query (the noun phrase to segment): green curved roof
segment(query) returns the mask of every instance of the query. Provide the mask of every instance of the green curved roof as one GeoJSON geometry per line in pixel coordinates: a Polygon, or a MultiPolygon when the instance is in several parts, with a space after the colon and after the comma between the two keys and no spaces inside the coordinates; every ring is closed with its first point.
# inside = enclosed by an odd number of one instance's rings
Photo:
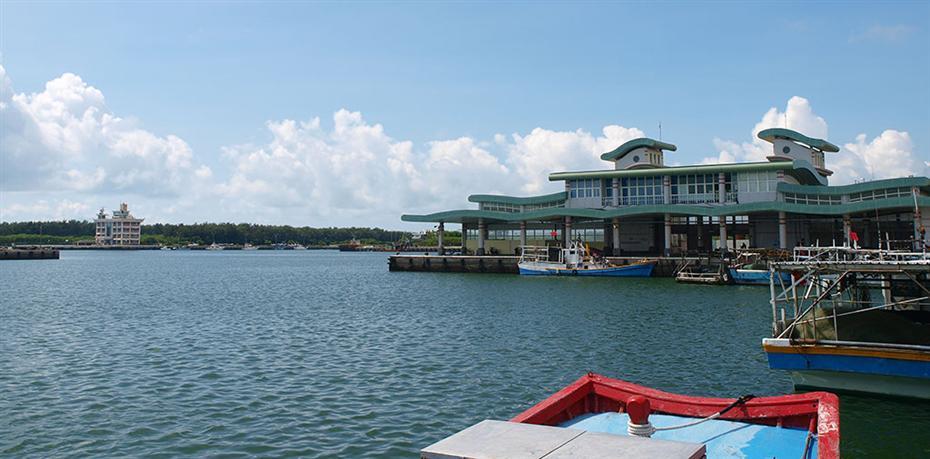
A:
{"type": "Polygon", "coordinates": [[[777,191],[782,192],[811,194],[828,195],[842,195],[890,188],[907,187],[930,188],[930,178],[926,177],[906,177],[902,178],[885,179],[846,185],[830,186],[806,185],[798,185],[782,182],[777,185],[777,191]]]}
{"type": "Polygon", "coordinates": [[[501,195],[477,194],[469,196],[467,201],[477,203],[499,203],[515,205],[523,205],[542,204],[557,201],[564,201],[567,197],[565,191],[544,195],[529,197],[517,197],[501,195]]]}
{"type": "Polygon", "coordinates": [[[606,161],[616,161],[634,149],[642,147],[652,148],[662,150],[676,151],[677,147],[672,144],[648,138],[637,138],[624,143],[617,148],[609,152],[602,154],[600,158],[606,161]]]}
{"type": "Polygon", "coordinates": [[[818,173],[814,167],[808,162],[803,160],[787,161],[717,164],[668,167],[660,169],[642,169],[608,170],[569,172],[556,172],[549,175],[549,181],[569,180],[583,178],[613,178],[649,176],[700,174],[727,172],[753,172],[779,170],[783,170],[803,183],[827,185],[826,179],[818,173]]]}
{"type": "Polygon", "coordinates": [[[786,139],[802,143],[825,152],[839,152],[839,147],[822,139],[812,138],[793,130],[782,128],[771,128],[760,131],[757,136],[761,139],[772,142],[776,139],[786,139]]]}
{"type": "MultiPolygon", "coordinates": [[[[576,218],[605,220],[617,217],[670,214],[675,215],[706,216],[744,215],[762,212],[783,212],[800,214],[840,216],[844,214],[855,213],[886,209],[911,209],[914,205],[913,197],[898,197],[857,202],[838,205],[816,205],[789,203],[777,201],[722,205],[654,205],[632,206],[608,209],[566,208],[552,208],[520,213],[514,213],[472,210],[454,210],[422,215],[402,215],[401,220],[407,222],[426,222],[471,223],[480,218],[490,223],[495,222],[542,221],[559,219],[565,216],[576,218]]],[[[917,201],[920,206],[930,206],[930,197],[920,196],[917,201]]]]}

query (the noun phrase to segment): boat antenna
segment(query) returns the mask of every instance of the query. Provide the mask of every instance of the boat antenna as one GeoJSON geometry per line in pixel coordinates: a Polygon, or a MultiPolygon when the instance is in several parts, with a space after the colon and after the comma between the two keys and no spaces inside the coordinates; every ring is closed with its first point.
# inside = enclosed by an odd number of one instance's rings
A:
{"type": "Polygon", "coordinates": [[[659,137],[660,142],[662,139],[662,126],[661,121],[659,121],[658,125],[659,137]]]}

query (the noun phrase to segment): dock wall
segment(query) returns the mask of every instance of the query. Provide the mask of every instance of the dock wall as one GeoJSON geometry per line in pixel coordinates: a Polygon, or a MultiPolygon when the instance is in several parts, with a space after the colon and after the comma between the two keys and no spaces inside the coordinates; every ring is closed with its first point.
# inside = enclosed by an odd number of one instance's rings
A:
{"type": "MultiPolygon", "coordinates": [[[[518,274],[518,268],[519,256],[451,256],[429,255],[402,255],[392,255],[389,259],[389,271],[476,273],[495,273],[518,274]]],[[[683,258],[679,257],[670,258],[661,257],[647,259],[658,261],[653,273],[653,277],[674,277],[675,269],[685,260],[690,260],[696,264],[709,264],[717,261],[706,258],[696,257],[683,258]]],[[[642,261],[643,257],[607,257],[608,261],[614,264],[621,265],[642,261]]]]}
{"type": "Polygon", "coordinates": [[[23,260],[46,259],[59,259],[59,251],[54,249],[42,248],[34,248],[32,249],[0,249],[0,260],[23,260]]]}

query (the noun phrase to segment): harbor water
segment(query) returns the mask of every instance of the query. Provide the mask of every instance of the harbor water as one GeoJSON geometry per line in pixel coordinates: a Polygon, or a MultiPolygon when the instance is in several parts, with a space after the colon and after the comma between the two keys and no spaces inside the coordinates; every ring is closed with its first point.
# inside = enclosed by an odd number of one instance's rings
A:
{"type": "MultiPolygon", "coordinates": [[[[528,278],[515,275],[387,272],[387,254],[325,251],[105,251],[63,251],[60,260],[8,261],[0,269],[0,457],[171,457],[181,455],[243,457],[416,457],[418,449],[484,419],[508,419],[590,371],[678,393],[734,397],[744,394],[775,395],[793,391],[788,374],[768,369],[760,340],[769,333],[771,317],[767,288],[679,285],[670,279],[528,278]]],[[[843,457],[930,457],[930,402],[843,395],[840,400],[843,457]]]]}

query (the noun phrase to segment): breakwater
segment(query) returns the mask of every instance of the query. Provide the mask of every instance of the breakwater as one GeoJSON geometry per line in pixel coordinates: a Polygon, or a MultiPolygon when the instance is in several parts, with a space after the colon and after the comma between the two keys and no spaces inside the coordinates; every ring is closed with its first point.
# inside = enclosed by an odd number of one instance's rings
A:
{"type": "Polygon", "coordinates": [[[0,248],[0,260],[23,260],[46,259],[59,259],[59,251],[55,249],[45,248],[26,248],[22,249],[0,248]]]}
{"type": "MultiPolygon", "coordinates": [[[[520,257],[516,256],[456,256],[434,255],[411,255],[397,254],[391,256],[388,262],[390,271],[441,272],[474,273],[493,273],[518,274],[518,264],[520,257]]],[[[607,257],[610,263],[618,265],[625,265],[645,260],[656,261],[656,266],[653,272],[653,277],[674,277],[677,268],[686,262],[690,262],[691,266],[702,265],[719,266],[719,259],[702,257],[607,257]]]]}

